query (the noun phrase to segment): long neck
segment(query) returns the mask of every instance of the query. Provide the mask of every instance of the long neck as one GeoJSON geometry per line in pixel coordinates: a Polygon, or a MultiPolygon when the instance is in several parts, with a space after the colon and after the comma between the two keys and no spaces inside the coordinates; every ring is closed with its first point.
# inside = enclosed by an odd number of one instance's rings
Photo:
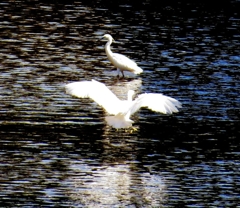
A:
{"type": "Polygon", "coordinates": [[[105,46],[105,51],[106,53],[108,58],[111,59],[112,55],[112,50],[111,52],[110,46],[112,43],[112,39],[109,39],[105,46]]]}
{"type": "Polygon", "coordinates": [[[128,101],[131,102],[132,102],[132,96],[128,96],[128,101]]]}

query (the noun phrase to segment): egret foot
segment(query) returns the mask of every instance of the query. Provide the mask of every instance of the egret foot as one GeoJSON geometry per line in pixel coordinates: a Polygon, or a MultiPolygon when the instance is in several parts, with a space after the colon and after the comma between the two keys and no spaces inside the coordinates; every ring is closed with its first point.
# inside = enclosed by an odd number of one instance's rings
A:
{"type": "Polygon", "coordinates": [[[131,126],[133,127],[131,127],[127,129],[125,129],[125,132],[133,133],[139,130],[138,129],[138,128],[131,126]]]}

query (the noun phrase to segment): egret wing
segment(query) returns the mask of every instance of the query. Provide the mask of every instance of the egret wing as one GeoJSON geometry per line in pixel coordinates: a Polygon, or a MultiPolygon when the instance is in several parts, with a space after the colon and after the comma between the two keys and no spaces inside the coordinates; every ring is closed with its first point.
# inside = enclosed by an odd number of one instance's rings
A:
{"type": "Polygon", "coordinates": [[[143,70],[139,67],[138,67],[136,63],[127,57],[123,55],[117,53],[113,53],[112,63],[118,68],[122,70],[125,70],[130,71],[136,74],[139,74],[143,72],[143,70]]]}
{"type": "Polygon", "coordinates": [[[127,57],[121,54],[115,53],[113,53],[113,58],[115,62],[116,65],[121,65],[125,67],[126,68],[134,68],[138,65],[136,63],[127,57]]]}
{"type": "Polygon", "coordinates": [[[120,60],[122,64],[123,63],[130,63],[134,65],[137,65],[135,62],[124,55],[117,53],[113,53],[113,57],[116,59],[120,60]]]}
{"type": "Polygon", "coordinates": [[[119,110],[118,108],[120,101],[116,96],[116,95],[111,92],[105,85],[97,81],[93,80],[91,81],[86,81],[74,82],[66,85],[65,87],[66,93],[75,96],[79,98],[90,98],[100,105],[101,106],[110,114],[117,114],[119,110]]]}
{"type": "Polygon", "coordinates": [[[142,107],[146,107],[154,111],[159,112],[165,114],[171,114],[179,111],[177,109],[182,107],[181,103],[177,100],[168,96],[162,95],[163,94],[145,93],[147,94],[143,94],[139,95],[137,99],[135,99],[132,105],[129,110],[131,115],[137,111],[142,107]]]}

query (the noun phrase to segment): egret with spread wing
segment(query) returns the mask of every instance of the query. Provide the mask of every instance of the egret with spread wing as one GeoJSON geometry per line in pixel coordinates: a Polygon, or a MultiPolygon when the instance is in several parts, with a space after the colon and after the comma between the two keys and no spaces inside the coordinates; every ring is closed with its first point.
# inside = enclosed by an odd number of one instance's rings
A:
{"type": "Polygon", "coordinates": [[[107,34],[106,34],[101,38],[104,38],[108,40],[108,41],[105,46],[105,51],[110,62],[116,67],[118,71],[118,76],[119,74],[120,70],[124,78],[124,74],[123,71],[127,71],[131,72],[135,74],[139,74],[143,72],[143,70],[139,67],[137,65],[134,61],[131,60],[127,57],[121,54],[111,52],[110,46],[114,40],[111,35],[107,34]]]}
{"type": "Polygon", "coordinates": [[[128,99],[123,101],[118,99],[115,94],[112,93],[106,85],[94,80],[90,81],[83,81],[70,83],[65,86],[66,92],[68,94],[75,96],[79,98],[90,98],[104,108],[108,113],[114,115],[105,117],[106,122],[111,126],[115,128],[126,128],[131,127],[133,122],[129,117],[142,107],[146,107],[156,112],[166,114],[170,114],[178,112],[178,108],[181,108],[181,103],[177,100],[173,98],[160,94],[152,93],[147,93],[139,95],[134,101],[132,98],[134,93],[133,89],[128,91],[128,99]]]}

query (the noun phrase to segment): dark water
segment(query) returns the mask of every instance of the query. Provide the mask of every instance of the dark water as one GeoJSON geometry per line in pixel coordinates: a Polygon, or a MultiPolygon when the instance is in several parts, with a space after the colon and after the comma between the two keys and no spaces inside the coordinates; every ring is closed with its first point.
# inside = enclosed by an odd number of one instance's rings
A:
{"type": "Polygon", "coordinates": [[[240,135],[240,71],[240,26],[239,1],[224,1],[213,6],[206,1],[170,1],[166,2],[146,1],[140,4],[127,1],[99,1],[67,2],[20,1],[1,1],[0,6],[0,128],[0,201],[1,207],[240,207],[240,149],[239,139],[240,135]],[[169,116],[162,115],[143,109],[133,116],[134,125],[138,130],[132,133],[124,130],[117,131],[104,124],[105,112],[93,102],[74,98],[64,93],[63,85],[70,82],[95,79],[105,83],[120,97],[125,99],[127,89],[134,89],[138,93],[150,92],[163,93],[177,99],[183,103],[183,107],[179,113],[169,116]],[[104,50],[105,42],[97,40],[105,33],[110,33],[117,42],[112,45],[112,50],[128,56],[135,60],[144,71],[139,77],[128,73],[126,79],[117,81],[116,72],[107,60],[104,50]]]}

